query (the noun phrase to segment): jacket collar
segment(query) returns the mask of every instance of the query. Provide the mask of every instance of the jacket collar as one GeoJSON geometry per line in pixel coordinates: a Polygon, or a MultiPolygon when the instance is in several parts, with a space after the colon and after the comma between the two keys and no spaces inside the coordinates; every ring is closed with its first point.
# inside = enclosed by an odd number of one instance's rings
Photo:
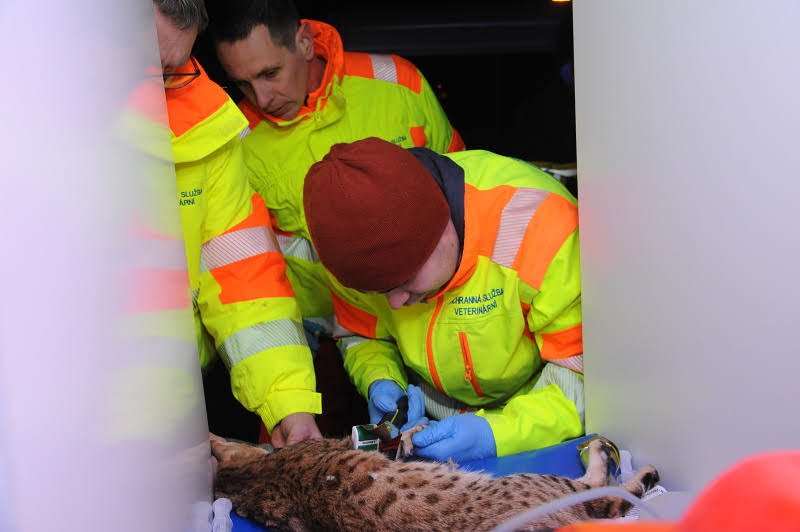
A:
{"type": "MultiPolygon", "coordinates": [[[[326,62],[325,70],[319,87],[307,95],[306,101],[296,116],[288,120],[284,120],[264,112],[256,106],[252,105],[249,101],[244,104],[255,112],[263,119],[280,126],[289,126],[311,117],[313,112],[321,110],[332,100],[331,95],[332,91],[341,84],[344,72],[344,51],[340,35],[334,27],[324,22],[305,19],[301,19],[301,23],[308,23],[311,27],[314,44],[315,54],[326,62]]],[[[342,105],[334,101],[338,108],[342,105]]]]}
{"type": "Polygon", "coordinates": [[[450,208],[450,213],[459,241],[459,259],[455,274],[439,291],[427,299],[433,299],[450,290],[459,286],[467,281],[471,275],[477,260],[477,255],[475,247],[468,238],[467,229],[473,229],[466,224],[465,211],[465,195],[466,189],[464,169],[451,159],[426,148],[413,148],[409,150],[431,173],[445,196],[450,208]]]}
{"type": "Polygon", "coordinates": [[[340,84],[344,73],[344,54],[342,42],[339,34],[335,28],[323,22],[303,19],[302,22],[308,23],[311,27],[314,41],[315,53],[326,61],[326,67],[319,87],[308,95],[306,105],[301,108],[298,116],[304,115],[324,106],[332,84],[340,84]]]}

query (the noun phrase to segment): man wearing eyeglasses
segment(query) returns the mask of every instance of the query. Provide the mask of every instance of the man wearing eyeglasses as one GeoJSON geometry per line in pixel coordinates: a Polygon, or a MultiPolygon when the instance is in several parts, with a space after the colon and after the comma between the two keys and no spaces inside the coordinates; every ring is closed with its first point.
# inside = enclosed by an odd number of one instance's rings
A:
{"type": "Polygon", "coordinates": [[[242,157],[241,138],[247,130],[247,121],[222,88],[211,81],[196,60],[190,56],[195,39],[208,20],[203,0],[153,0],[161,60],[189,274],[195,312],[201,365],[205,369],[210,367],[219,354],[229,369],[232,392],[242,405],[260,416],[271,435],[272,444],[279,447],[307,439],[322,438],[313,416],[321,412],[321,398],[316,392],[312,358],[304,334],[296,300],[285,274],[285,264],[272,232],[268,212],[263,201],[249,186],[242,157]]]}

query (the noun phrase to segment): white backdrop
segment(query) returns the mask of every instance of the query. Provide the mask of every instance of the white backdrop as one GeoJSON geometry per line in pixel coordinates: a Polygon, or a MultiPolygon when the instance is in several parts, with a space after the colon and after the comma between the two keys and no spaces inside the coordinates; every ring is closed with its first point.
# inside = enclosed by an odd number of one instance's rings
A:
{"type": "Polygon", "coordinates": [[[3,67],[0,157],[1,165],[0,224],[2,231],[0,326],[0,496],[5,504],[0,516],[0,531],[186,531],[193,502],[211,499],[206,420],[190,309],[180,286],[185,266],[162,92],[155,66],[158,62],[151,3],[91,0],[27,2],[10,0],[0,2],[0,63],[3,67]]]}
{"type": "Polygon", "coordinates": [[[587,430],[602,432],[633,452],[640,462],[653,462],[662,469],[666,488],[696,491],[727,466],[751,454],[770,449],[800,447],[797,407],[800,402],[799,284],[800,236],[798,161],[800,130],[800,60],[800,3],[795,0],[760,2],[702,1],[575,0],[574,9],[577,135],[581,210],[587,430]]]}

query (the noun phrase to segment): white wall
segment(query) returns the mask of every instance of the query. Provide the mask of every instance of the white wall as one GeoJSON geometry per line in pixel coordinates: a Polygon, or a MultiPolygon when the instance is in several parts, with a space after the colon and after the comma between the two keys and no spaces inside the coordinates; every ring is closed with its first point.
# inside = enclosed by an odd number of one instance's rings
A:
{"type": "Polygon", "coordinates": [[[167,312],[149,312],[168,291],[151,294],[143,290],[146,279],[185,270],[175,189],[159,77],[145,78],[146,69],[158,64],[151,3],[90,0],[29,2],[15,0],[0,2],[0,62],[3,66],[0,131],[0,225],[2,237],[0,324],[0,497],[3,501],[0,523],[2,531],[187,531],[192,502],[210,499],[207,432],[191,312],[186,304],[167,312]],[[134,93],[134,88],[155,85],[155,91],[134,93]]]}
{"type": "Polygon", "coordinates": [[[661,467],[667,488],[696,491],[727,466],[752,453],[770,449],[799,447],[800,361],[800,285],[797,278],[800,261],[800,179],[796,178],[800,148],[800,30],[800,3],[793,0],[762,2],[699,1],[575,0],[574,10],[577,134],[581,208],[585,348],[586,352],[587,430],[605,433],[644,462],[650,461],[661,467]]]}

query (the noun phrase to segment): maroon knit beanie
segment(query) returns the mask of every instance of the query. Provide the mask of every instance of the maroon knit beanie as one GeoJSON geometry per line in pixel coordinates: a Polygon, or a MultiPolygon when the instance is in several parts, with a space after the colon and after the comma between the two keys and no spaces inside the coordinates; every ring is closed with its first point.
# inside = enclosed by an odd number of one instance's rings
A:
{"type": "Polygon", "coordinates": [[[426,167],[408,151],[391,143],[374,137],[347,144],[335,144],[324,158],[309,169],[304,183],[304,207],[311,238],[322,263],[344,286],[364,291],[384,291],[397,287],[412,278],[426,262],[439,242],[450,216],[450,211],[443,193],[426,167]]]}

